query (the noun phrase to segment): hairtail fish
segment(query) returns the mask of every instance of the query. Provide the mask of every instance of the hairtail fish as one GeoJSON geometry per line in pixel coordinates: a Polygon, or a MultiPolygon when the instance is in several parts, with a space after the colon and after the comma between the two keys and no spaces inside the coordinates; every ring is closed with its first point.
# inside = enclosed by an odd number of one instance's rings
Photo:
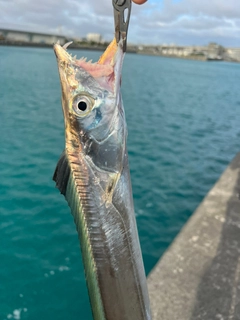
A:
{"type": "Polygon", "coordinates": [[[53,177],[59,190],[65,197],[71,209],[79,236],[86,278],[94,320],[136,320],[151,319],[146,279],[135,219],[126,143],[127,133],[124,110],[120,91],[122,67],[124,55],[122,41],[113,40],[97,63],[90,62],[83,58],[78,60],[67,52],[67,46],[62,47],[58,44],[53,45],[57,59],[62,90],[62,103],[65,125],[65,148],[58,163],[53,177]]]}

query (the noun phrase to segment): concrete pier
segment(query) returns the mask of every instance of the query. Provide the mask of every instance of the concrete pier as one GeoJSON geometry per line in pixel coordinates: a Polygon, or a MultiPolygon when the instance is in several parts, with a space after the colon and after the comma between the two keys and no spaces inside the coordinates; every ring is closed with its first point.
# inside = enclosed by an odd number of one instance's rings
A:
{"type": "Polygon", "coordinates": [[[149,276],[148,281],[153,318],[155,320],[240,320],[240,152],[231,163],[197,209],[164,255],[149,276]]]}

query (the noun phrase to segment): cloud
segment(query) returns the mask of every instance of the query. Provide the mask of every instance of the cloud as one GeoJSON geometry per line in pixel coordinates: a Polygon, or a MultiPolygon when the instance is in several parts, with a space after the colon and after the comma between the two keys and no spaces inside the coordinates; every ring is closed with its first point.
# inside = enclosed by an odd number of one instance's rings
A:
{"type": "MultiPolygon", "coordinates": [[[[219,42],[224,45],[233,46],[240,46],[240,1],[236,0],[203,0],[199,1],[193,0],[149,0],[146,4],[139,6],[133,4],[131,20],[129,31],[129,41],[135,43],[168,43],[172,42],[180,44],[205,44],[211,41],[219,42]]],[[[81,37],[85,36],[88,32],[97,32],[102,34],[106,40],[110,40],[113,36],[114,30],[112,0],[43,0],[39,1],[31,0],[0,0],[0,6],[1,18],[0,27],[54,33],[62,33],[69,36],[81,37]]]]}
{"type": "Polygon", "coordinates": [[[235,0],[230,0],[226,1],[222,0],[200,0],[202,1],[184,0],[176,2],[168,0],[162,2],[161,8],[152,11],[143,19],[140,20],[145,22],[141,25],[142,31],[151,30],[154,34],[155,42],[163,40],[169,42],[178,42],[180,39],[182,44],[189,44],[194,43],[205,44],[210,41],[220,42],[226,45],[232,44],[240,46],[239,30],[240,14],[240,3],[235,0]]]}

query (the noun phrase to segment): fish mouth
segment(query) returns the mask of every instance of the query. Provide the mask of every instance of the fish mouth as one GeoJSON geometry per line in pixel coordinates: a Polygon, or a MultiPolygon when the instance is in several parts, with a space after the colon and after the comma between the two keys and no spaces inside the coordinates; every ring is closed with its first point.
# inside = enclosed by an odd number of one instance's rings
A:
{"type": "Polygon", "coordinates": [[[117,89],[120,87],[122,66],[124,54],[123,49],[122,40],[117,44],[115,37],[106,49],[97,62],[87,61],[86,57],[78,59],[67,52],[67,49],[71,42],[66,44],[62,47],[61,45],[57,44],[54,45],[54,51],[58,61],[59,70],[64,69],[68,75],[74,73],[74,67],[81,67],[87,72],[101,84],[104,83],[105,89],[115,92],[120,90],[117,89]]]}

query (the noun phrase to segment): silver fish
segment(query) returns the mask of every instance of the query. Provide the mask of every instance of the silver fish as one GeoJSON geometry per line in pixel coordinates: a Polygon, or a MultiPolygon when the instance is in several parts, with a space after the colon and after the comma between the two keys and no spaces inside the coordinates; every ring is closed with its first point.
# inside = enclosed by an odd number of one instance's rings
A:
{"type": "Polygon", "coordinates": [[[151,319],[146,279],[135,219],[126,143],[127,131],[123,106],[120,90],[122,65],[124,56],[122,40],[117,44],[114,39],[97,63],[88,62],[84,59],[77,60],[68,53],[66,48],[56,44],[54,48],[58,63],[62,92],[62,102],[65,124],[65,149],[57,165],[53,178],[61,193],[66,197],[75,221],[81,247],[86,278],[94,320],[136,320],[151,319]]]}

